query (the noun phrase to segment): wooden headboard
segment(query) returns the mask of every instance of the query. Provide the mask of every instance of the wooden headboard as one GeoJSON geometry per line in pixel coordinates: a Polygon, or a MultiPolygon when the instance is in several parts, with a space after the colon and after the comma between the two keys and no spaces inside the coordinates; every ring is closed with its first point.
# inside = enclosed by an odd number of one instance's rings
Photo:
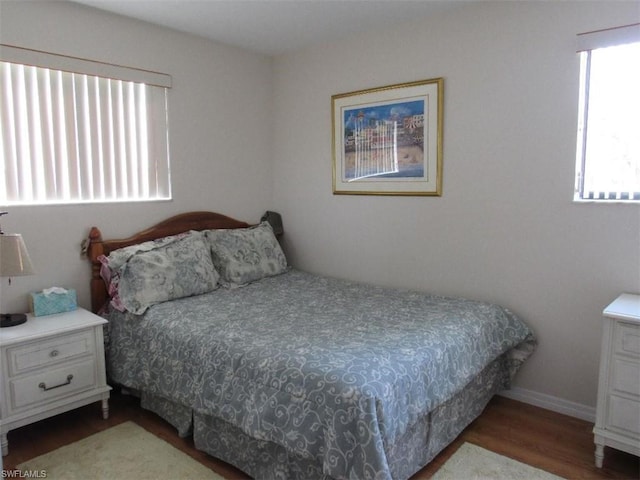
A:
{"type": "Polygon", "coordinates": [[[101,231],[95,226],[91,228],[89,235],[89,244],[87,248],[87,253],[91,263],[91,282],[90,286],[92,311],[96,313],[104,306],[108,299],[108,295],[105,283],[100,275],[100,269],[101,265],[97,258],[101,255],[107,255],[114,250],[139,243],[185,232],[191,230],[198,230],[240,228],[245,228],[251,226],[249,224],[218,213],[201,211],[179,214],[124,239],[108,240],[103,240],[101,231]]]}

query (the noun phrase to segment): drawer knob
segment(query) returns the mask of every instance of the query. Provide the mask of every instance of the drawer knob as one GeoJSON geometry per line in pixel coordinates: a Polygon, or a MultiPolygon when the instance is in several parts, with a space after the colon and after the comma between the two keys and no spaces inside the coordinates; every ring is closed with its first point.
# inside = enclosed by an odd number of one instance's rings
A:
{"type": "Polygon", "coordinates": [[[73,375],[71,374],[70,373],[67,377],[66,382],[50,387],[47,387],[45,383],[41,382],[38,386],[40,388],[44,390],[42,391],[47,391],[64,386],[70,384],[72,379],[73,379],[73,375]]]}
{"type": "Polygon", "coordinates": [[[59,351],[55,349],[50,352],[50,357],[57,357],[59,355],[59,351]]]}

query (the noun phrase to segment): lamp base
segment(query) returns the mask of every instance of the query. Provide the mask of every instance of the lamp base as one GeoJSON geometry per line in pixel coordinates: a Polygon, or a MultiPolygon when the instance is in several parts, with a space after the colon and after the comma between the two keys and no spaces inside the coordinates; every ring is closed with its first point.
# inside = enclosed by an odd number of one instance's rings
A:
{"type": "Polygon", "coordinates": [[[27,320],[26,314],[0,314],[0,328],[15,326],[25,323],[27,320]]]}

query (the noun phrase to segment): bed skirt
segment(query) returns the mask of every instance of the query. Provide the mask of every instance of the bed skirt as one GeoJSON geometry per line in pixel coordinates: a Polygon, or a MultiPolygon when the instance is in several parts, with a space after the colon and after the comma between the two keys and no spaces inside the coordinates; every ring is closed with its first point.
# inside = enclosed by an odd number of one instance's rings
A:
{"type": "MultiPolygon", "coordinates": [[[[143,393],[141,406],[156,413],[173,425],[182,437],[193,431],[194,443],[197,449],[205,452],[238,468],[254,478],[261,479],[303,480],[314,479],[330,480],[323,470],[323,460],[309,457],[288,451],[283,447],[271,442],[250,437],[241,430],[225,421],[203,413],[193,412],[188,408],[160,398],[150,396],[143,393]]],[[[489,365],[460,392],[425,416],[422,420],[417,422],[392,444],[384,447],[392,479],[407,479],[421,469],[458,436],[484,409],[494,394],[509,387],[510,381],[506,359],[503,355],[489,365]]]]}

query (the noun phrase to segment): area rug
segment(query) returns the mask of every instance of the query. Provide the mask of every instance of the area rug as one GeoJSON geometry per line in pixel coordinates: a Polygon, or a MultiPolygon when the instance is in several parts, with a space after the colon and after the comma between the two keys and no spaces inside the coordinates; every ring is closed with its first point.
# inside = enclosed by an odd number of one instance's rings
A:
{"type": "MultiPolygon", "coordinates": [[[[62,479],[66,480],[141,479],[165,479],[224,480],[222,477],[181,451],[132,422],[126,422],[113,427],[20,464],[17,468],[25,473],[44,472],[48,480],[62,479]]],[[[40,473],[39,478],[44,476],[40,473]]]]}
{"type": "Polygon", "coordinates": [[[431,480],[561,480],[562,478],[547,472],[506,457],[469,443],[464,443],[433,476],[431,480]]]}

